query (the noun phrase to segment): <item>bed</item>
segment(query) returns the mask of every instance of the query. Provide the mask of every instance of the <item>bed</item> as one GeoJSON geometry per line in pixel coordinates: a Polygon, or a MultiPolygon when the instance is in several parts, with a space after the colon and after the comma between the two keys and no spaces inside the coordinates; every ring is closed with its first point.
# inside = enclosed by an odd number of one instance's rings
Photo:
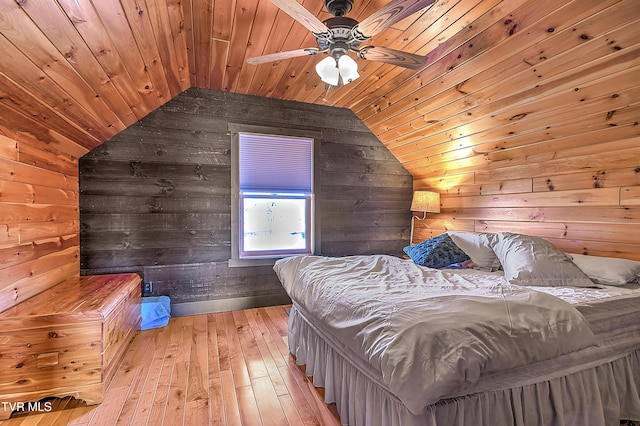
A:
{"type": "Polygon", "coordinates": [[[342,423],[354,426],[396,425],[400,426],[509,425],[618,425],[621,419],[640,420],[640,286],[636,281],[640,271],[640,262],[612,260],[614,268],[607,268],[590,256],[573,257],[553,249],[549,243],[535,237],[507,233],[491,234],[471,233],[445,236],[429,246],[427,264],[437,258],[436,262],[463,261],[437,268],[415,264],[419,256],[406,259],[385,255],[336,257],[298,256],[279,260],[273,267],[293,303],[289,318],[289,350],[317,386],[325,389],[325,402],[335,403],[342,423]],[[467,258],[450,256],[451,241],[467,258]]]}

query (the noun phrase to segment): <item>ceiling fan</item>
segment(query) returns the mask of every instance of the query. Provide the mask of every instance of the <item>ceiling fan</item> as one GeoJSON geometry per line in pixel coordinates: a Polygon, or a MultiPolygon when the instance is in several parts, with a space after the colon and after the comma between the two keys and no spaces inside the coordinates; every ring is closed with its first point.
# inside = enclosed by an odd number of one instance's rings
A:
{"type": "Polygon", "coordinates": [[[311,31],[316,38],[318,48],[313,47],[264,55],[246,59],[249,64],[259,64],[304,56],[312,56],[327,52],[330,56],[316,64],[316,71],[324,82],[337,87],[340,76],[344,85],[359,77],[357,70],[357,63],[346,53],[353,52],[363,59],[382,62],[411,69],[418,69],[426,63],[427,57],[384,47],[360,45],[388,27],[432,4],[436,0],[393,0],[360,22],[345,16],[352,8],[354,0],[325,0],[326,9],[334,16],[323,22],[295,0],[269,0],[275,5],[311,31]]]}

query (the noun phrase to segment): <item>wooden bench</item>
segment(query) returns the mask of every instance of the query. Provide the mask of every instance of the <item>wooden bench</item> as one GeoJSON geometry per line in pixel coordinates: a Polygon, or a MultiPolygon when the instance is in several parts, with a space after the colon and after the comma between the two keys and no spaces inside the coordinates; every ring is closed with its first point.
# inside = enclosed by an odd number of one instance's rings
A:
{"type": "Polygon", "coordinates": [[[92,405],[102,402],[104,392],[124,353],[140,324],[141,280],[137,274],[119,274],[71,278],[5,311],[0,314],[0,403],[0,420],[8,418],[17,403],[34,402],[46,397],[72,396],[92,405]]]}

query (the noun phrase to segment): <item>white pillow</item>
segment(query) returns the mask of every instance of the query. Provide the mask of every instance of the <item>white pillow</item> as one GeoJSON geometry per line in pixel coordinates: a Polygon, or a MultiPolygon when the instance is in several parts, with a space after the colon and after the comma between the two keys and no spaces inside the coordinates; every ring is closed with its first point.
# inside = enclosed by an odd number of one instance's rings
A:
{"type": "Polygon", "coordinates": [[[554,249],[551,243],[542,238],[506,232],[501,232],[496,234],[493,248],[503,267],[505,278],[512,284],[539,286],[562,286],[591,287],[595,285],[572,261],[565,253],[554,249]]]}
{"type": "Polygon", "coordinates": [[[497,257],[492,248],[492,241],[495,235],[491,233],[487,233],[463,231],[449,231],[447,232],[456,245],[468,255],[477,268],[493,271],[500,269],[500,262],[497,257]]]}
{"type": "Polygon", "coordinates": [[[636,281],[640,276],[640,262],[627,259],[593,256],[567,253],[572,259],[575,264],[593,281],[600,284],[616,286],[622,285],[636,281]]]}

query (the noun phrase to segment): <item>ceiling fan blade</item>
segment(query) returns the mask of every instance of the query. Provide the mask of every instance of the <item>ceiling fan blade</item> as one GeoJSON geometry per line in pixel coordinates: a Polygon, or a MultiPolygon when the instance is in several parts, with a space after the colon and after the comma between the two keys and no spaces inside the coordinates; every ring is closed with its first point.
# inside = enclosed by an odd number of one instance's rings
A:
{"type": "Polygon", "coordinates": [[[379,9],[361,22],[356,26],[356,30],[366,38],[370,38],[390,26],[398,22],[414,13],[431,5],[436,0],[393,0],[379,9]]]}
{"type": "Polygon", "coordinates": [[[295,0],[270,0],[273,4],[289,15],[308,29],[314,33],[319,34],[329,32],[329,28],[322,23],[319,19],[295,0]]]}
{"type": "Polygon", "coordinates": [[[419,69],[427,62],[427,56],[419,55],[388,48],[372,46],[365,46],[358,51],[358,55],[363,59],[387,63],[411,69],[419,69]]]}
{"type": "Polygon", "coordinates": [[[320,50],[316,48],[306,48],[297,50],[275,53],[256,57],[248,58],[246,61],[247,63],[255,65],[276,61],[298,57],[303,56],[313,56],[320,52],[320,50]]]}

